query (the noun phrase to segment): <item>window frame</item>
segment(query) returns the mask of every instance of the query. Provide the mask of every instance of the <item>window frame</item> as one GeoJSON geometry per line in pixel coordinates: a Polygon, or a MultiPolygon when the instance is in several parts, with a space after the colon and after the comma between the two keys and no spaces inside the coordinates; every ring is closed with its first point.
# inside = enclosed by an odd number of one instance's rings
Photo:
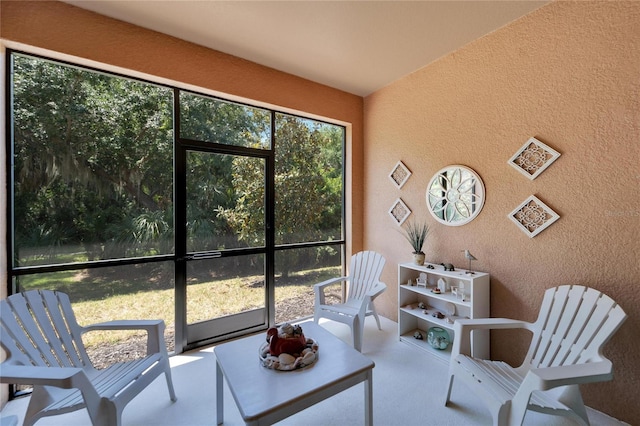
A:
{"type": "MultiPolygon", "coordinates": [[[[11,58],[13,54],[19,54],[111,76],[139,81],[143,83],[167,88],[178,94],[182,92],[188,92],[229,103],[264,109],[271,111],[272,127],[276,125],[272,117],[279,113],[343,128],[342,154],[341,239],[276,245],[274,241],[267,249],[273,261],[276,252],[292,249],[326,246],[340,246],[343,273],[346,268],[346,252],[348,243],[347,204],[347,154],[351,128],[350,124],[273,106],[264,103],[221,94],[209,89],[197,87],[112,66],[40,49],[18,48],[12,48],[4,39],[1,43],[5,50],[0,53],[6,65],[1,70],[5,75],[4,89],[2,96],[6,99],[3,103],[5,122],[4,136],[5,156],[3,178],[6,184],[6,211],[5,222],[0,226],[5,226],[6,264],[2,273],[6,273],[6,294],[16,293],[15,278],[26,275],[55,272],[171,261],[175,264],[180,258],[174,247],[174,253],[148,256],[99,260],[64,264],[15,266],[13,260],[14,252],[14,231],[13,208],[14,204],[13,159],[13,128],[11,58]]],[[[176,118],[174,114],[174,168],[174,230],[175,232],[176,210],[175,203],[176,173],[175,156],[177,148],[176,118]]],[[[181,310],[178,306],[180,298],[175,296],[176,312],[176,353],[181,353],[185,348],[178,340],[178,317],[181,310]]],[[[274,304],[273,281],[269,287],[269,306],[274,304]]],[[[274,314],[270,308],[269,324],[274,326],[274,314]]],[[[270,151],[277,149],[277,144],[272,140],[270,151]]],[[[269,226],[273,227],[273,204],[269,226]]],[[[180,102],[174,98],[174,105],[180,102]]],[[[174,234],[174,242],[179,237],[174,234]]],[[[224,145],[220,145],[224,151],[224,145]]]]}

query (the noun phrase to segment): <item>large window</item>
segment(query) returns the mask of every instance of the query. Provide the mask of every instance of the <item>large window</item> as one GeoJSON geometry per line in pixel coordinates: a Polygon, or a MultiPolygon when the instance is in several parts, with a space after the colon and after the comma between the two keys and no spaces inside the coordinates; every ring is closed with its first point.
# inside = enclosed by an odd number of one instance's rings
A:
{"type": "MultiPolygon", "coordinates": [[[[188,324],[264,307],[271,325],[313,314],[312,284],[342,272],[344,242],[344,127],[94,70],[16,52],[9,52],[8,120],[11,136],[8,160],[8,233],[10,293],[38,288],[60,289],[70,294],[82,325],[114,318],[163,318],[167,324],[167,343],[174,348],[174,336],[188,324]]],[[[107,345],[127,345],[131,335],[111,337],[100,335],[87,339],[97,358],[107,345]]],[[[184,348],[184,339],[175,342],[176,351],[184,348]]]]}
{"type": "Polygon", "coordinates": [[[305,243],[337,241],[342,240],[343,224],[342,196],[343,192],[343,152],[344,128],[284,114],[276,114],[275,197],[275,241],[277,246],[283,248],[276,253],[275,262],[276,274],[275,299],[280,302],[276,307],[276,322],[292,321],[299,317],[313,314],[313,284],[338,275],[341,271],[342,253],[341,246],[323,244],[305,248],[305,243]]]}
{"type": "Polygon", "coordinates": [[[172,90],[165,88],[21,55],[13,55],[13,214],[13,267],[62,264],[173,253],[173,177],[172,172],[173,157],[172,90]]]}
{"type": "Polygon", "coordinates": [[[276,244],[290,244],[304,242],[340,240],[342,236],[342,197],[343,175],[342,171],[344,128],[288,115],[276,114],[276,143],[275,180],[276,198],[275,208],[276,224],[276,244]]]}

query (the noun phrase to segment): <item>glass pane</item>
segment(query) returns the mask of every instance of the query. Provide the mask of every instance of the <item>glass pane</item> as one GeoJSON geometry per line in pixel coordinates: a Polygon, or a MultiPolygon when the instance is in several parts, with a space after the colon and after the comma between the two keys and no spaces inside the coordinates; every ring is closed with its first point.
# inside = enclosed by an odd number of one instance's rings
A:
{"type": "Polygon", "coordinates": [[[219,250],[246,247],[263,247],[265,243],[265,227],[264,223],[265,209],[265,162],[264,158],[245,157],[189,151],[187,155],[187,214],[188,252],[219,250]]]}
{"type": "Polygon", "coordinates": [[[303,242],[342,240],[343,162],[344,128],[315,121],[277,113],[276,119],[275,202],[275,216],[276,244],[287,244],[303,242]]]}
{"type": "MultiPolygon", "coordinates": [[[[314,307],[314,298],[313,285],[331,278],[342,276],[341,257],[341,246],[328,246],[277,251],[275,259],[276,264],[275,311],[275,323],[292,322],[302,318],[312,316],[314,307]]],[[[341,288],[339,284],[331,287],[325,294],[328,296],[326,300],[329,305],[341,301],[341,288]]]]}
{"type": "Polygon", "coordinates": [[[259,149],[271,149],[270,126],[270,111],[237,104],[181,91],[180,98],[181,117],[180,122],[180,137],[194,140],[259,149]]]}
{"type": "MultiPolygon", "coordinates": [[[[174,275],[173,262],[163,262],[124,266],[119,266],[29,275],[14,277],[19,292],[35,289],[58,290],[69,295],[78,323],[83,326],[114,320],[127,319],[163,319],[166,325],[165,340],[169,351],[174,350],[174,304],[174,275]]],[[[146,354],[146,331],[94,331],[84,334],[83,339],[90,357],[96,368],[101,368],[116,362],[132,359],[146,354]]]]}
{"type": "Polygon", "coordinates": [[[21,55],[13,55],[13,75],[14,187],[13,215],[14,219],[14,266],[66,263],[173,253],[173,153],[172,90],[21,55]]]}
{"type": "Polygon", "coordinates": [[[188,262],[187,283],[187,323],[192,324],[198,322],[227,316],[265,307],[264,255],[246,255],[229,258],[220,258],[192,261],[188,262]]]}

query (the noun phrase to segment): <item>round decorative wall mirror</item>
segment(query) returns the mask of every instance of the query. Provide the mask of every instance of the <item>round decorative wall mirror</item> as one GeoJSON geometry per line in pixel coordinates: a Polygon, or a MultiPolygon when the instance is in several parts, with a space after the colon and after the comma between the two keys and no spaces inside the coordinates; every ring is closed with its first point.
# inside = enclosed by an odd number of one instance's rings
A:
{"type": "Polygon", "coordinates": [[[433,217],[439,222],[449,226],[458,226],[466,224],[475,218],[480,212],[484,204],[485,192],[483,182],[473,169],[461,165],[452,165],[444,168],[436,173],[431,180],[427,189],[426,200],[428,208],[433,217]]]}

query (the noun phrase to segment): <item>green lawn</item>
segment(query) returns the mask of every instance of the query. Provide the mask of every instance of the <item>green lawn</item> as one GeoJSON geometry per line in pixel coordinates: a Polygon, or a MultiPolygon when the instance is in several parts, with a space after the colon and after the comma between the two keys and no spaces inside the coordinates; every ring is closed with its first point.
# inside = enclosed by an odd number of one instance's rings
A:
{"type": "MultiPolygon", "coordinates": [[[[172,338],[174,321],[174,291],[171,271],[164,270],[156,265],[139,265],[132,267],[112,268],[108,271],[92,270],[69,271],[20,277],[20,286],[23,291],[36,288],[60,290],[70,295],[79,324],[86,325],[117,319],[163,319],[167,326],[167,337],[172,338]]],[[[187,294],[188,323],[192,323],[264,306],[263,276],[245,276],[203,281],[188,285],[187,294]]],[[[287,318],[287,312],[278,312],[278,306],[286,306],[287,299],[302,302],[307,306],[308,315],[312,313],[313,299],[312,284],[340,275],[340,267],[329,267],[292,273],[287,279],[276,278],[276,319],[283,318],[288,321],[296,318],[287,318]]],[[[85,335],[85,344],[89,347],[120,344],[130,338],[135,332],[94,331],[85,335]]]]}

